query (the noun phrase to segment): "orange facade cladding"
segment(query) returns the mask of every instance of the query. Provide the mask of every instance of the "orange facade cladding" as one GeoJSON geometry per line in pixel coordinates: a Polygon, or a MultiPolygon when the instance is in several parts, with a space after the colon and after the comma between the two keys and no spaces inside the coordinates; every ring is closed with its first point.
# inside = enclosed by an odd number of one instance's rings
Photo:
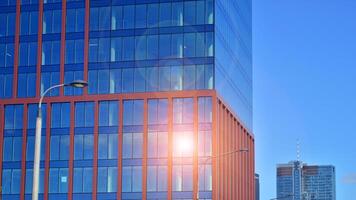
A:
{"type": "Polygon", "coordinates": [[[213,134],[213,156],[216,156],[216,160],[213,164],[213,199],[234,200],[255,200],[254,169],[255,164],[254,159],[254,136],[246,129],[242,123],[236,116],[224,103],[217,95],[216,100],[216,106],[213,110],[213,116],[215,116],[213,122],[216,129],[213,134]],[[248,149],[248,152],[236,152],[243,149],[248,149]],[[236,153],[230,154],[226,154],[230,152],[234,152],[236,153]],[[218,156],[224,154],[227,156],[218,156]]]}
{"type": "MultiPolygon", "coordinates": [[[[71,104],[70,136],[73,141],[74,131],[74,105],[76,102],[91,101],[95,102],[95,113],[98,113],[98,107],[99,101],[112,100],[119,100],[119,119],[122,119],[122,100],[131,99],[141,99],[145,101],[144,118],[144,124],[147,124],[147,99],[160,98],[164,98],[168,99],[168,121],[169,155],[172,155],[172,129],[173,98],[194,98],[194,120],[195,144],[197,144],[198,136],[198,112],[197,103],[199,97],[212,97],[212,143],[213,147],[212,158],[212,195],[214,200],[220,199],[227,200],[254,200],[254,138],[237,117],[224,103],[214,90],[196,90],[192,91],[158,92],[146,93],[115,94],[89,95],[85,92],[82,96],[64,96],[48,97],[44,99],[44,103],[67,102],[71,104]],[[219,155],[238,150],[247,148],[249,152],[238,152],[224,156],[219,155]]],[[[39,98],[13,98],[0,100],[0,116],[4,116],[4,106],[8,104],[23,104],[26,111],[28,104],[38,103],[39,98]]],[[[44,200],[48,199],[49,158],[50,156],[49,148],[46,148],[45,171],[44,200]]],[[[97,158],[98,150],[94,147],[93,172],[93,194],[92,199],[96,200],[97,168],[97,158]]],[[[194,171],[193,176],[194,185],[193,192],[195,200],[196,198],[198,175],[198,148],[195,148],[194,159],[194,171]]],[[[143,199],[146,199],[146,182],[147,170],[145,166],[147,162],[147,148],[144,149],[143,156],[143,183],[142,185],[143,199]]],[[[168,156],[168,194],[167,199],[172,200],[172,157],[168,156]]],[[[118,159],[118,178],[117,199],[121,200],[121,164],[120,159],[118,159]]],[[[70,143],[69,176],[73,176],[73,142],[70,143]]],[[[94,143],[97,147],[98,137],[98,116],[95,114],[94,133],[94,143]]],[[[73,187],[73,181],[69,179],[67,199],[72,199],[73,187]]],[[[25,167],[26,143],[23,142],[23,156],[22,169],[24,175],[25,167]]],[[[4,126],[4,120],[0,120],[0,146],[2,146],[2,137],[4,126]]],[[[21,200],[24,196],[24,190],[25,182],[24,177],[21,180],[21,200]]],[[[50,129],[46,128],[46,147],[50,142],[50,129]]],[[[122,131],[120,128],[118,132],[119,138],[119,143],[120,147],[122,143],[122,131]]],[[[2,167],[2,148],[0,148],[0,172],[2,167]]],[[[47,115],[47,127],[50,127],[51,115],[47,115]]],[[[122,150],[118,147],[118,157],[121,158],[122,150]]],[[[47,113],[51,113],[51,106],[47,106],[47,113]]],[[[23,129],[23,137],[26,138],[26,129],[23,129]]],[[[147,147],[147,137],[144,137],[144,144],[147,147]]],[[[144,125],[144,133],[147,133],[147,125],[144,125]]],[[[26,118],[23,121],[23,127],[26,127],[26,118]]],[[[120,126],[122,128],[122,120],[119,120],[120,126]]],[[[0,174],[0,186],[2,179],[0,174]]],[[[25,113],[24,118],[28,117],[25,113]]]]}

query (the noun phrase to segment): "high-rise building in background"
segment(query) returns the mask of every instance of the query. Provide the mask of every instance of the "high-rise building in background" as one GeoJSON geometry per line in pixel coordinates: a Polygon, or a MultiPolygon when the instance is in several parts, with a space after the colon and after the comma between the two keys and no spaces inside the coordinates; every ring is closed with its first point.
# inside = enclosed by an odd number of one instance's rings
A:
{"type": "Polygon", "coordinates": [[[260,198],[260,183],[259,178],[260,178],[259,174],[255,174],[255,200],[259,200],[260,198]]]}
{"type": "Polygon", "coordinates": [[[35,118],[40,94],[50,86],[79,79],[88,81],[89,86],[83,89],[59,88],[52,90],[44,100],[42,111],[43,120],[40,174],[40,199],[50,200],[57,199],[79,200],[86,199],[195,199],[199,190],[199,199],[210,199],[253,200],[255,195],[254,172],[254,138],[252,132],[252,83],[251,0],[228,1],[224,0],[167,0],[163,1],[143,0],[0,0],[0,179],[2,200],[31,199],[34,152],[35,118]],[[247,148],[248,152],[225,154],[247,148]],[[184,152],[181,146],[190,149],[184,152]]]}
{"type": "Polygon", "coordinates": [[[286,164],[281,164],[277,166],[277,197],[289,200],[336,200],[335,181],[335,167],[330,165],[322,166],[324,165],[309,165],[305,164],[300,161],[293,161],[286,164]]]}

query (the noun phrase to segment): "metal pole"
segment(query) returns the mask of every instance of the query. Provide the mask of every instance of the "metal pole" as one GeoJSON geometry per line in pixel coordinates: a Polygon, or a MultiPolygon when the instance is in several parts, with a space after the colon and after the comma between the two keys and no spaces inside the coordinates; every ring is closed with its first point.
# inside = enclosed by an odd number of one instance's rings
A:
{"type": "Polygon", "coordinates": [[[32,200],[38,200],[39,180],[40,159],[41,137],[42,121],[41,106],[39,105],[38,109],[38,113],[36,121],[36,126],[35,145],[34,163],[33,168],[33,181],[32,196],[32,200]]]}
{"type": "Polygon", "coordinates": [[[39,101],[38,108],[38,113],[36,121],[35,143],[34,163],[33,166],[33,176],[32,195],[32,200],[38,200],[39,186],[39,179],[40,161],[41,143],[41,139],[42,119],[42,114],[41,107],[42,101],[47,92],[48,92],[53,89],[59,87],[66,86],[66,84],[58,84],[60,85],[55,85],[49,88],[42,93],[39,101]]]}

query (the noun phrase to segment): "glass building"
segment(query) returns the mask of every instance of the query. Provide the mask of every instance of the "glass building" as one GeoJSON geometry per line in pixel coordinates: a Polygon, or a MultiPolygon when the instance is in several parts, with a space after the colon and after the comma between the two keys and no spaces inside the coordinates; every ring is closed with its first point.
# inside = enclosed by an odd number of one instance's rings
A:
{"type": "Polygon", "coordinates": [[[287,164],[282,164],[277,166],[277,198],[281,198],[289,200],[336,200],[335,177],[335,167],[330,165],[308,165],[303,163],[299,161],[293,161],[287,164]]]}
{"type": "Polygon", "coordinates": [[[81,89],[67,87],[54,89],[44,98],[40,172],[40,200],[80,200],[84,199],[113,200],[143,199],[147,200],[180,199],[223,199],[254,200],[254,137],[252,133],[252,89],[251,0],[77,0],[0,0],[0,193],[3,200],[31,199],[37,105],[41,93],[51,86],[80,79],[88,81],[89,87],[81,89]],[[235,152],[247,148],[248,152],[235,152]]]}

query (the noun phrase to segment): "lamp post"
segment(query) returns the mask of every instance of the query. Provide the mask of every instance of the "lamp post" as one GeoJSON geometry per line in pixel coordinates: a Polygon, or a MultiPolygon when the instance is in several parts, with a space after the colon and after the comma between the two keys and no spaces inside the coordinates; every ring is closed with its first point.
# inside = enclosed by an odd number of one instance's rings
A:
{"type": "Polygon", "coordinates": [[[88,83],[82,80],[76,80],[72,82],[67,84],[60,84],[52,86],[47,89],[41,94],[38,106],[38,110],[36,122],[35,143],[34,163],[33,166],[33,179],[32,196],[32,200],[38,200],[39,180],[40,157],[41,139],[42,119],[42,114],[41,107],[44,96],[51,90],[56,88],[69,86],[78,88],[82,88],[87,87],[88,83]]]}
{"type": "Polygon", "coordinates": [[[198,169],[197,176],[198,174],[197,183],[197,192],[196,194],[197,200],[199,200],[199,180],[200,168],[201,166],[206,164],[207,162],[208,161],[214,158],[227,156],[232,154],[237,153],[248,152],[249,150],[245,148],[246,149],[241,149],[228,152],[217,155],[207,157],[201,164],[200,166],[198,163],[198,169]]]}

